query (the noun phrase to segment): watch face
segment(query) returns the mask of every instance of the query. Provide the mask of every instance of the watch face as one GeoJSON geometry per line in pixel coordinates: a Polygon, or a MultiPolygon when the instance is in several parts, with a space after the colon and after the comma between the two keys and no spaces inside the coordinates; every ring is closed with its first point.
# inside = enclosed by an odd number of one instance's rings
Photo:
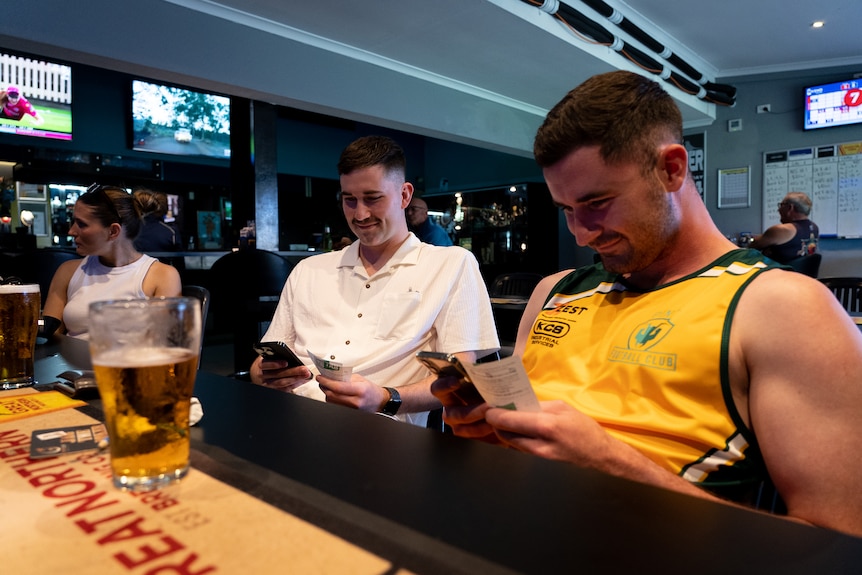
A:
{"type": "Polygon", "coordinates": [[[392,388],[384,388],[390,393],[390,398],[381,411],[382,414],[393,416],[397,413],[401,406],[402,401],[398,392],[398,391],[392,388]]]}

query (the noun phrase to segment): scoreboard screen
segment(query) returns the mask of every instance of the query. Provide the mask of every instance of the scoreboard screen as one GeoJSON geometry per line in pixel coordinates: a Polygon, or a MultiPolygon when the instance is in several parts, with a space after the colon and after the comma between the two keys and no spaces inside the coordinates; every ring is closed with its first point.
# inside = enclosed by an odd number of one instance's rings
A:
{"type": "Polygon", "coordinates": [[[862,79],[853,79],[853,80],[809,87],[805,91],[805,111],[804,126],[806,130],[844,125],[862,123],[862,79]]]}

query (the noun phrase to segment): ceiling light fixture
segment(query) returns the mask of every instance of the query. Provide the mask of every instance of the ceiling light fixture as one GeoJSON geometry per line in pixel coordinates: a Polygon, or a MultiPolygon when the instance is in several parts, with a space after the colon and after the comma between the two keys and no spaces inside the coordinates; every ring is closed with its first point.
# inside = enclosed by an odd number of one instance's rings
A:
{"type": "Polygon", "coordinates": [[[820,28],[824,27],[825,23],[824,21],[819,20],[817,21],[812,22],[811,27],[814,28],[820,28]]]}

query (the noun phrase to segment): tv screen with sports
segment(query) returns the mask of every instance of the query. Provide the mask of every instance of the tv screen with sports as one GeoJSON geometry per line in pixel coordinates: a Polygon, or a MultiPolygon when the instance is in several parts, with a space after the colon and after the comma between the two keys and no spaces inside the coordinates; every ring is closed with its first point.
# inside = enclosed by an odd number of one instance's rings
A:
{"type": "Polygon", "coordinates": [[[809,87],[805,89],[805,111],[804,126],[806,130],[862,123],[862,79],[855,79],[845,81],[809,87]]]}
{"type": "Polygon", "coordinates": [[[132,80],[132,129],[134,150],[176,155],[208,157],[230,159],[230,97],[139,80],[132,80]]]}
{"type": "Polygon", "coordinates": [[[72,71],[70,66],[31,57],[11,54],[0,51],[0,134],[8,134],[65,140],[72,140],[72,71]]]}

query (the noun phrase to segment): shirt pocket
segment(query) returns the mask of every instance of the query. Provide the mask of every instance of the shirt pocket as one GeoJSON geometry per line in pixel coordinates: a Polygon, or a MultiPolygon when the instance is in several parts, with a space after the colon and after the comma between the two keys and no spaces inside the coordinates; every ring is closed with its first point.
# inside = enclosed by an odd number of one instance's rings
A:
{"type": "Polygon", "coordinates": [[[383,305],[374,337],[379,340],[395,340],[400,341],[409,340],[417,336],[417,332],[421,323],[418,311],[421,303],[421,292],[407,292],[406,293],[386,294],[383,299],[383,305]]]}

